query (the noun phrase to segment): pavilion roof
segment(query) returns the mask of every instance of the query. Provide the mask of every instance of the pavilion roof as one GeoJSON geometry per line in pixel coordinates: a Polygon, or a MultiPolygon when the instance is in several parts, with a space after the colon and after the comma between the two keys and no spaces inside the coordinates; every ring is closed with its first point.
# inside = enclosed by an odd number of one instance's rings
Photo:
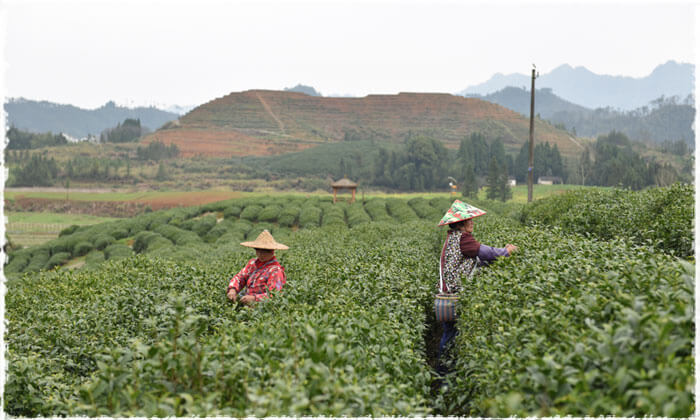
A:
{"type": "Polygon", "coordinates": [[[358,184],[346,178],[343,178],[331,184],[332,187],[341,188],[355,188],[359,185],[358,184]]]}

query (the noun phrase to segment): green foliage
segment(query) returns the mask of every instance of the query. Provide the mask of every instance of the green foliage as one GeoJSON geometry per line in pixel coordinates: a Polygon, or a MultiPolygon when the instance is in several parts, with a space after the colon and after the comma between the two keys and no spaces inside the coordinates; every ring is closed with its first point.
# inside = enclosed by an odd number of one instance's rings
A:
{"type": "Polygon", "coordinates": [[[653,188],[639,192],[618,189],[602,190],[577,190],[535,201],[522,209],[521,221],[530,225],[536,223],[560,227],[564,231],[588,235],[594,235],[604,240],[620,237],[627,238],[640,244],[648,244],[661,251],[683,257],[693,256],[694,189],[692,185],[675,184],[669,187],[653,188]]]}
{"type": "Polygon", "coordinates": [[[430,205],[429,201],[424,198],[420,197],[415,197],[417,198],[410,199],[407,203],[420,218],[434,218],[436,219],[442,216],[435,208],[430,205]]]}
{"type": "Polygon", "coordinates": [[[65,264],[71,258],[71,254],[68,252],[59,252],[52,255],[45,265],[44,269],[50,270],[58,266],[65,264]]]}
{"type": "Polygon", "coordinates": [[[373,198],[368,201],[365,205],[365,209],[366,211],[374,222],[380,222],[387,221],[387,222],[392,220],[387,211],[386,200],[377,198],[373,198]]]}
{"type": "Polygon", "coordinates": [[[365,210],[363,206],[359,203],[355,202],[347,207],[346,214],[347,212],[348,226],[351,228],[362,224],[371,222],[371,219],[365,210]]]}
{"type": "Polygon", "coordinates": [[[273,223],[277,221],[280,216],[282,209],[281,205],[273,204],[265,207],[260,213],[258,219],[261,222],[271,222],[273,223]]]}
{"type": "Polygon", "coordinates": [[[64,145],[68,143],[66,137],[59,133],[54,135],[50,132],[42,134],[38,134],[20,130],[13,126],[11,126],[7,132],[6,137],[8,141],[7,150],[34,149],[53,146],[64,145]]]}
{"type": "Polygon", "coordinates": [[[429,190],[441,187],[444,183],[447,176],[446,167],[448,160],[448,152],[443,143],[431,137],[419,136],[411,136],[406,141],[404,148],[398,152],[394,151],[390,152],[385,149],[380,149],[374,165],[373,171],[374,175],[373,184],[400,190],[429,190]]]}
{"type": "Polygon", "coordinates": [[[74,224],[68,227],[63,229],[60,231],[58,236],[60,237],[62,236],[71,234],[75,232],[80,226],[74,224]]]}
{"type": "Polygon", "coordinates": [[[296,205],[286,205],[282,210],[278,221],[280,226],[291,227],[295,225],[301,212],[301,208],[296,205]]]}
{"type": "Polygon", "coordinates": [[[161,225],[154,231],[163,236],[171,241],[177,245],[185,245],[194,244],[198,243],[202,241],[199,235],[191,231],[179,228],[175,226],[169,225],[161,225]]]}
{"type": "Polygon", "coordinates": [[[126,118],[123,123],[119,123],[116,127],[109,129],[103,131],[100,136],[100,142],[104,143],[108,142],[115,143],[120,143],[137,141],[143,133],[143,131],[140,123],[140,119],[126,118]]]}
{"type": "MultiPolygon", "coordinates": [[[[483,267],[462,295],[453,373],[446,377],[447,388],[431,392],[432,373],[428,363],[432,302],[437,276],[437,258],[445,231],[434,227],[455,198],[443,196],[429,199],[375,199],[365,202],[331,204],[330,199],[276,200],[281,209],[300,208],[299,228],[305,216],[310,230],[229,217],[208,230],[203,241],[197,233],[164,223],[166,211],[79,229],[41,247],[13,251],[7,266],[6,334],[8,369],[3,402],[5,411],[12,416],[212,417],[321,416],[558,416],[649,416],[688,417],[693,411],[694,267],[645,244],[639,246],[621,237],[606,240],[553,227],[521,226],[510,217],[523,211],[529,224],[536,208],[494,201],[468,201],[489,212],[476,222],[475,235],[481,243],[498,246],[511,241],[521,252],[483,267]],[[291,249],[277,253],[288,274],[285,289],[250,310],[230,303],[223,295],[228,281],[254,254],[238,244],[267,228],[291,249]],[[116,231],[134,231],[133,249],[120,243],[87,253],[85,268],[34,273],[70,256],[62,247],[116,231]],[[372,222],[369,214],[385,222],[372,222]]],[[[685,225],[692,216],[692,187],[681,185],[639,193],[623,192],[606,199],[650,215],[646,222],[657,231],[676,232],[693,232],[685,225]]],[[[167,212],[177,224],[191,226],[214,215],[200,207],[167,212]]],[[[264,198],[236,201],[241,207],[270,205],[274,200],[264,198]]],[[[572,199],[548,210],[560,214],[578,202],[572,199]]]]}
{"type": "Polygon", "coordinates": [[[224,218],[238,218],[240,215],[242,211],[241,207],[236,205],[233,205],[228,207],[223,211],[224,218]]]}
{"type": "Polygon", "coordinates": [[[198,234],[200,237],[204,237],[213,227],[217,225],[217,217],[213,214],[209,214],[197,219],[193,225],[191,230],[198,234]]]}
{"type": "Polygon", "coordinates": [[[141,160],[147,160],[158,161],[177,157],[180,154],[177,145],[173,144],[167,146],[163,143],[159,141],[152,141],[145,147],[137,146],[137,158],[141,160]]]}
{"type": "Polygon", "coordinates": [[[23,271],[28,264],[32,257],[32,252],[28,249],[22,249],[9,254],[9,262],[4,267],[4,273],[15,273],[23,271]]]}
{"type": "Polygon", "coordinates": [[[520,246],[521,252],[510,258],[502,259],[480,272],[461,295],[454,372],[447,377],[447,391],[438,401],[444,412],[477,417],[596,416],[642,417],[647,416],[688,417],[694,412],[693,343],[694,325],[693,266],[648,248],[635,246],[620,240],[603,241],[567,234],[556,228],[550,231],[521,227],[486,215],[477,222],[475,234],[484,244],[507,240],[520,246]]]}
{"type": "Polygon", "coordinates": [[[105,259],[111,260],[115,260],[127,258],[133,255],[133,252],[131,248],[125,245],[121,244],[113,244],[108,246],[104,249],[104,253],[105,259]]]}
{"type": "Polygon", "coordinates": [[[92,240],[93,245],[95,249],[100,250],[104,249],[111,244],[115,242],[115,238],[113,236],[106,234],[102,233],[96,235],[92,240]]]}
{"type": "Polygon", "coordinates": [[[12,415],[125,416],[262,416],[426,416],[431,412],[429,367],[424,363],[425,306],[432,296],[432,248],[413,247],[408,232],[418,233],[423,240],[434,241],[434,231],[417,224],[398,229],[390,225],[375,225],[362,229],[333,228],[297,232],[291,239],[291,248],[279,257],[287,269],[288,281],[283,292],[249,310],[230,305],[223,294],[228,278],[251,257],[250,249],[226,250],[204,258],[201,264],[191,260],[181,263],[139,256],[122,262],[107,262],[91,271],[51,273],[11,283],[8,303],[9,371],[4,410],[12,415]],[[41,314],[41,322],[53,325],[51,329],[35,328],[38,320],[26,313],[41,314]],[[34,287],[47,283],[54,285],[44,294],[32,293],[34,287]],[[43,380],[33,374],[40,367],[43,380]],[[329,231],[337,240],[328,242],[329,231]]]}
{"type": "MultiPolygon", "coordinates": [[[[569,178],[557,145],[550,146],[549,142],[535,144],[533,150],[533,179],[535,183],[539,177],[546,176],[561,177],[564,182],[569,178]]],[[[529,155],[529,142],[524,142],[514,162],[514,175],[518,183],[526,183],[528,179],[529,155]]]]}
{"type": "Polygon", "coordinates": [[[321,220],[322,211],[314,202],[310,202],[304,205],[301,209],[299,217],[299,226],[302,228],[311,228],[320,226],[321,220]]]}
{"type": "Polygon", "coordinates": [[[347,226],[345,219],[345,209],[348,205],[345,203],[321,203],[322,215],[322,226],[338,226],[343,227],[347,226]]]}
{"type": "Polygon", "coordinates": [[[94,266],[99,264],[105,261],[105,256],[103,252],[95,250],[93,250],[93,251],[86,255],[85,260],[86,265],[90,266],[94,266]]]}
{"type": "Polygon", "coordinates": [[[81,241],[76,244],[73,248],[71,253],[74,257],[81,256],[82,256],[88,253],[93,250],[93,245],[91,242],[87,241],[81,241]]]}
{"type": "Polygon", "coordinates": [[[250,205],[245,207],[241,213],[239,218],[253,222],[258,220],[258,218],[263,209],[263,207],[259,205],[250,205]]]}
{"type": "Polygon", "coordinates": [[[10,186],[51,186],[53,182],[58,176],[58,166],[54,158],[48,158],[36,153],[34,153],[27,161],[12,169],[10,173],[12,177],[10,186]]]}
{"type": "Polygon", "coordinates": [[[391,198],[386,200],[386,207],[389,215],[395,220],[399,222],[406,222],[418,219],[417,215],[407,203],[406,200],[395,198],[391,198]]]}

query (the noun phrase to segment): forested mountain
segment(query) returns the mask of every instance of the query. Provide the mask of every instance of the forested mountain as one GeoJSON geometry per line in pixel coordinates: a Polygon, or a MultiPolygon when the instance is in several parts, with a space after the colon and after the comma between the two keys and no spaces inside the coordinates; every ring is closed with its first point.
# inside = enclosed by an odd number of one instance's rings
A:
{"type": "Polygon", "coordinates": [[[90,134],[97,136],[104,130],[115,126],[128,118],[139,119],[142,125],[152,130],[158,129],[167,122],[178,118],[177,114],[150,107],[129,108],[118,106],[111,101],[99,108],[92,110],[84,109],[69,105],[58,104],[46,101],[36,101],[19,98],[11,99],[3,105],[7,114],[8,124],[22,130],[37,133],[64,133],[77,138],[86,137],[90,134]]]}
{"type": "MultiPolygon", "coordinates": [[[[623,111],[606,108],[591,109],[566,101],[555,95],[550,88],[536,89],[535,100],[535,113],[544,119],[579,136],[594,137],[608,133],[614,130],[626,134],[630,139],[658,143],[682,140],[694,147],[694,137],[693,124],[695,113],[692,96],[680,100],[675,97],[661,97],[640,108],[630,111],[623,111]]],[[[479,98],[504,106],[526,116],[530,115],[530,89],[507,87],[499,91],[479,98]]]]}
{"type": "MultiPolygon", "coordinates": [[[[536,79],[536,88],[551,88],[556,95],[566,100],[592,109],[609,107],[622,110],[633,110],[647,105],[661,96],[684,98],[694,93],[694,64],[671,61],[656,67],[647,77],[638,78],[595,74],[584,67],[572,67],[566,63],[548,73],[542,74],[536,79]]],[[[469,87],[460,92],[461,95],[487,95],[509,86],[531,88],[531,78],[529,74],[515,74],[505,75],[498,73],[489,80],[483,83],[469,87]]]]}

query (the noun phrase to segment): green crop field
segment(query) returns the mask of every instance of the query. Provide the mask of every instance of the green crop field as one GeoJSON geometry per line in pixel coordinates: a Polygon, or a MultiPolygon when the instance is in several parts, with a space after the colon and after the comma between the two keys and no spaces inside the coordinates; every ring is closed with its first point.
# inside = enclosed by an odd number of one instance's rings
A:
{"type": "Polygon", "coordinates": [[[4,411],[12,416],[205,417],[332,416],[469,416],[473,417],[552,416],[690,417],[695,413],[693,340],[694,336],[693,187],[678,185],[640,192],[591,190],[566,192],[531,204],[468,200],[489,213],[476,220],[475,238],[494,247],[514,242],[521,251],[481,269],[460,298],[457,340],[442,387],[436,387],[435,356],[436,325],[432,308],[438,273],[438,257],[446,230],[435,226],[454,198],[449,196],[375,197],[352,204],[317,195],[251,196],[197,206],[152,212],[132,218],[64,229],[59,237],[41,245],[11,252],[6,268],[6,373],[4,411]],[[284,289],[251,309],[229,303],[224,294],[229,279],[255,254],[238,243],[255,237],[265,228],[291,249],[276,253],[288,276],[284,289]],[[643,237],[630,219],[640,202],[647,216],[633,221],[665,220],[661,223],[646,223],[643,237]],[[595,220],[605,220],[610,228],[576,230],[576,223],[590,225],[595,220]]]}

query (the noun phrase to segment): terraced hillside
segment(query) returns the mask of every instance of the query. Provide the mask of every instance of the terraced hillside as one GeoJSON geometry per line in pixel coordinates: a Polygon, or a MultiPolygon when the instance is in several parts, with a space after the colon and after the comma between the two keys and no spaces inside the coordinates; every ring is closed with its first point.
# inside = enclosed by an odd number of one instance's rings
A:
{"type": "MultiPolygon", "coordinates": [[[[422,93],[401,93],[397,95],[371,95],[361,98],[338,98],[309,96],[301,93],[263,90],[252,90],[243,92],[235,92],[197,107],[174,123],[169,124],[144,139],[146,142],[158,140],[168,144],[175,143],[185,155],[203,155],[232,156],[277,154],[304,149],[323,143],[359,140],[372,140],[382,142],[402,142],[409,133],[428,135],[440,140],[453,149],[458,147],[460,140],[474,132],[478,132],[502,139],[506,147],[515,151],[529,138],[529,119],[498,105],[474,98],[465,98],[448,94],[422,93]]],[[[537,141],[555,143],[563,155],[570,156],[579,154],[579,146],[570,139],[567,133],[538,120],[535,128],[537,141]]]]}

